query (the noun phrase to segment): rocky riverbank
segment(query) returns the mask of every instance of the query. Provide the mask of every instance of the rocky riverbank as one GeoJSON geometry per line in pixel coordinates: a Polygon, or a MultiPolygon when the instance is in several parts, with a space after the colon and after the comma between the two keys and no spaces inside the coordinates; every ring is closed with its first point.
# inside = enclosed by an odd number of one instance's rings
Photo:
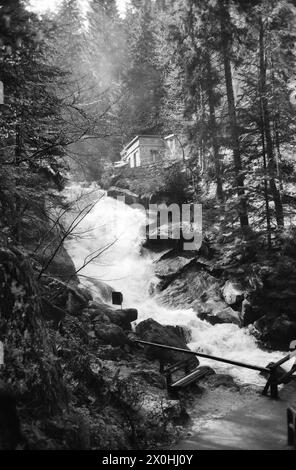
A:
{"type": "Polygon", "coordinates": [[[258,340],[262,346],[271,349],[288,350],[290,341],[296,338],[295,294],[296,282],[296,265],[295,258],[288,253],[281,249],[270,253],[248,246],[241,240],[234,245],[233,241],[220,243],[212,240],[205,241],[199,253],[189,252],[183,252],[177,249],[169,250],[155,262],[155,273],[158,279],[154,284],[152,291],[162,303],[174,307],[193,308],[199,318],[203,319],[214,325],[218,323],[233,323],[247,328],[258,340]]]}
{"type": "MultiPolygon", "coordinates": [[[[156,252],[166,252],[155,263],[155,273],[158,280],[151,285],[151,294],[156,295],[162,303],[174,308],[194,308],[198,317],[214,325],[218,323],[233,323],[250,331],[264,348],[272,350],[287,350],[290,342],[296,338],[296,258],[295,235],[293,228],[275,232],[271,249],[266,246],[265,238],[258,233],[250,232],[243,234],[238,230],[230,230],[220,224],[220,218],[224,208],[211,201],[207,191],[199,193],[199,203],[203,203],[203,243],[199,252],[182,251],[182,240],[146,239],[145,247],[156,252]]],[[[146,169],[126,169],[113,177],[112,184],[117,184],[111,188],[110,196],[115,197],[131,190],[135,192],[133,202],[126,196],[126,203],[135,202],[161,204],[179,203],[174,192],[166,188],[165,178],[160,179],[162,184],[155,185],[155,174],[156,170],[153,166],[146,169]]],[[[183,186],[182,201],[191,201],[191,186],[184,179],[183,186]]],[[[163,230],[159,226],[159,234],[163,230]]]]}
{"type": "MultiPolygon", "coordinates": [[[[101,297],[94,301],[90,292],[75,281],[67,283],[51,275],[43,274],[40,280],[36,282],[36,260],[32,267],[28,258],[18,250],[2,250],[0,254],[1,282],[5,279],[6,288],[1,294],[1,336],[4,340],[5,363],[2,369],[0,393],[1,435],[1,448],[41,449],[123,449],[164,447],[172,443],[186,432],[184,427],[190,420],[189,410],[202,389],[194,384],[185,391],[173,397],[168,394],[164,375],[159,372],[160,362],[170,364],[184,358],[184,354],[139,346],[134,343],[135,338],[162,343],[186,349],[191,333],[182,327],[164,326],[151,319],[139,322],[134,332],[131,325],[137,318],[137,311],[133,309],[118,310],[108,304],[113,288],[103,283],[99,283],[98,290],[101,297]],[[7,401],[11,407],[7,413],[7,401]]],[[[210,380],[214,387],[227,386],[238,388],[231,377],[217,374],[210,380]]]]}
{"type": "MultiPolygon", "coordinates": [[[[57,449],[146,449],[169,445],[184,432],[184,427],[190,418],[188,411],[204,392],[202,386],[193,385],[177,396],[170,396],[167,391],[164,375],[159,372],[160,362],[168,364],[184,359],[184,355],[140,346],[134,343],[135,338],[186,348],[191,339],[189,328],[179,326],[163,325],[148,317],[142,322],[137,319],[137,311],[132,308],[118,310],[111,306],[112,287],[100,281],[95,281],[96,299],[92,292],[79,284],[74,264],[61,243],[61,234],[50,233],[50,240],[42,240],[37,249],[27,239],[25,248],[0,248],[0,283],[3,287],[0,294],[0,339],[4,342],[5,362],[1,370],[0,401],[0,448],[57,449]],[[131,325],[137,320],[134,332],[131,325]]],[[[291,240],[269,254],[242,240],[222,240],[209,235],[204,237],[203,245],[198,252],[181,252],[179,245],[159,256],[154,265],[157,280],[151,288],[151,294],[170,307],[192,307],[198,317],[212,324],[230,323],[249,328],[265,347],[287,349],[289,341],[295,337],[294,295],[296,271],[291,240]]],[[[240,388],[231,377],[217,374],[208,379],[210,387],[229,387],[239,392],[240,388]]],[[[157,242],[155,249],[161,252],[163,246],[157,242]]],[[[43,231],[48,230],[43,222],[43,231]]]]}
{"type": "Polygon", "coordinates": [[[34,273],[28,260],[18,251],[0,250],[1,283],[5,280],[5,290],[1,292],[1,336],[4,340],[5,362],[1,376],[0,404],[1,422],[1,448],[54,449],[114,449],[145,448],[158,443],[169,442],[177,433],[178,425],[186,421],[187,415],[182,402],[168,398],[164,377],[159,373],[157,361],[147,357],[146,353],[134,345],[131,323],[137,316],[137,310],[116,310],[103,302],[93,302],[89,292],[72,283],[68,285],[59,280],[43,276],[38,286],[34,280],[34,273]],[[17,417],[13,422],[5,407],[6,400],[11,400],[11,412],[17,417]]]}

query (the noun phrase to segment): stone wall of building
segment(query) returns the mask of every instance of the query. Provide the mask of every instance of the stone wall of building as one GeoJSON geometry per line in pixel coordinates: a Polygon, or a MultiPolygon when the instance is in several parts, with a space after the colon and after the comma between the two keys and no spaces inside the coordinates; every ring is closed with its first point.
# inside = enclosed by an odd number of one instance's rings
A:
{"type": "Polygon", "coordinates": [[[126,157],[129,161],[129,165],[132,167],[144,166],[155,162],[162,159],[161,158],[164,153],[165,145],[163,139],[160,137],[141,137],[135,141],[131,147],[127,150],[126,157]]]}

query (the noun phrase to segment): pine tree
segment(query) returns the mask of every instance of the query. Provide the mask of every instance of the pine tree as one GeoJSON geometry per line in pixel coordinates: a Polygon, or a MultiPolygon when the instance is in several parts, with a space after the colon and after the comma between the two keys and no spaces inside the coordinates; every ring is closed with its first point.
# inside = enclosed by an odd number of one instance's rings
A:
{"type": "Polygon", "coordinates": [[[168,126],[173,124],[175,133],[181,132],[174,117],[178,108],[183,111],[183,115],[178,117],[181,131],[186,133],[190,141],[199,148],[200,167],[211,166],[206,162],[212,159],[217,187],[217,199],[223,201],[223,192],[219,128],[217,117],[217,109],[220,105],[221,96],[217,89],[221,76],[217,62],[213,57],[213,30],[210,21],[210,12],[205,1],[197,3],[191,0],[184,2],[176,2],[169,15],[167,10],[164,12],[162,30],[165,31],[164,45],[160,45],[160,59],[164,64],[164,74],[166,78],[166,94],[164,103],[168,113],[166,120],[168,126]],[[176,99],[175,90],[178,90],[179,99],[176,99]],[[183,102],[183,108],[179,101],[183,102]],[[206,146],[208,151],[204,152],[206,146]],[[178,69],[179,74],[175,75],[178,69]]]}
{"type": "Polygon", "coordinates": [[[21,2],[1,2],[0,21],[3,26],[2,47],[0,62],[0,74],[5,88],[5,103],[0,110],[1,146],[0,169],[2,184],[0,199],[4,201],[3,206],[10,209],[4,211],[7,224],[11,229],[10,235],[13,239],[20,240],[21,234],[19,223],[27,208],[41,200],[41,196],[44,192],[40,178],[41,172],[52,175],[59,186],[61,181],[59,172],[63,164],[65,137],[62,114],[63,103],[57,92],[58,81],[63,78],[63,73],[54,65],[45,34],[50,25],[46,23],[42,23],[35,15],[27,11],[21,2]]]}
{"type": "Polygon", "coordinates": [[[226,90],[231,137],[231,144],[233,155],[237,192],[239,199],[239,215],[241,227],[243,228],[249,226],[248,217],[247,203],[245,197],[244,178],[239,138],[239,132],[234,94],[233,79],[231,64],[231,59],[233,56],[233,38],[232,23],[229,8],[229,0],[222,0],[219,3],[219,7],[221,35],[221,53],[223,58],[226,90]]]}
{"type": "Polygon", "coordinates": [[[125,116],[126,128],[126,134],[130,137],[136,134],[148,133],[152,134],[161,132],[161,124],[159,115],[162,92],[161,72],[158,68],[156,59],[155,28],[152,5],[152,1],[137,1],[133,3],[134,10],[128,10],[124,23],[127,37],[127,43],[126,66],[123,72],[122,79],[122,92],[125,98],[122,103],[122,117],[125,116]]]}
{"type": "MultiPolygon", "coordinates": [[[[295,118],[289,98],[288,82],[293,70],[295,62],[294,51],[295,31],[293,27],[294,16],[289,3],[277,1],[271,2],[260,1],[256,3],[256,8],[251,9],[244,5],[248,27],[248,34],[244,39],[243,52],[249,56],[241,66],[240,81],[246,98],[242,101],[240,112],[246,131],[244,137],[246,150],[250,158],[254,158],[258,149],[262,158],[262,176],[259,172],[259,183],[263,179],[265,210],[269,247],[271,243],[271,234],[273,214],[273,205],[277,227],[282,228],[284,224],[284,212],[283,193],[285,176],[283,170],[286,164],[282,156],[294,140],[295,118]],[[246,145],[250,145],[248,151],[246,145]]],[[[289,173],[292,168],[288,163],[289,173]]],[[[292,170],[289,179],[294,174],[292,170]]]]}

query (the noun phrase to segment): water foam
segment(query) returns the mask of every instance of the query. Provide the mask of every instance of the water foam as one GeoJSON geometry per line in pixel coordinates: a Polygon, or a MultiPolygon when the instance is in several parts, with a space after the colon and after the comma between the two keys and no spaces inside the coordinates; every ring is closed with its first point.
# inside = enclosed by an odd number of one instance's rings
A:
{"type": "MultiPolygon", "coordinates": [[[[91,289],[94,295],[98,295],[95,280],[104,281],[124,294],[124,306],[137,308],[139,312],[139,321],[151,317],[162,324],[181,325],[185,326],[191,330],[191,340],[189,347],[193,350],[263,366],[282,357],[282,353],[274,353],[270,354],[259,349],[254,338],[246,329],[241,329],[233,324],[219,324],[213,326],[206,322],[199,319],[193,309],[167,308],[149,294],[149,286],[154,278],[153,263],[153,258],[148,252],[143,254],[141,248],[145,230],[145,215],[139,210],[133,209],[121,202],[109,197],[94,184],[86,188],[79,184],[73,184],[64,191],[68,200],[80,199],[78,205],[80,210],[92,201],[98,201],[82,221],[76,231],[76,236],[69,239],[66,243],[66,247],[72,258],[77,269],[81,268],[86,260],[91,258],[94,254],[102,252],[99,256],[81,270],[81,283],[91,289]]],[[[211,365],[216,371],[230,373],[242,382],[262,384],[265,380],[255,371],[241,368],[208,360],[202,360],[203,364],[211,365]]],[[[76,207],[73,213],[78,213],[76,207]]]]}

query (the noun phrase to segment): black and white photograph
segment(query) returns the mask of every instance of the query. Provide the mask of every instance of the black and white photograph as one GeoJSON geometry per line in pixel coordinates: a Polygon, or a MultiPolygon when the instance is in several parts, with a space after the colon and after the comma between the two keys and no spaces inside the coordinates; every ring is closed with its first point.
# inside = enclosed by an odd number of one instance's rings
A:
{"type": "MultiPolygon", "coordinates": [[[[202,455],[226,455],[226,451],[287,451],[296,449],[296,0],[0,0],[0,449],[21,460],[42,451],[61,464],[62,455],[91,470],[101,466],[191,468],[204,467],[202,455]]],[[[41,455],[41,465],[51,462],[41,455]]]]}

